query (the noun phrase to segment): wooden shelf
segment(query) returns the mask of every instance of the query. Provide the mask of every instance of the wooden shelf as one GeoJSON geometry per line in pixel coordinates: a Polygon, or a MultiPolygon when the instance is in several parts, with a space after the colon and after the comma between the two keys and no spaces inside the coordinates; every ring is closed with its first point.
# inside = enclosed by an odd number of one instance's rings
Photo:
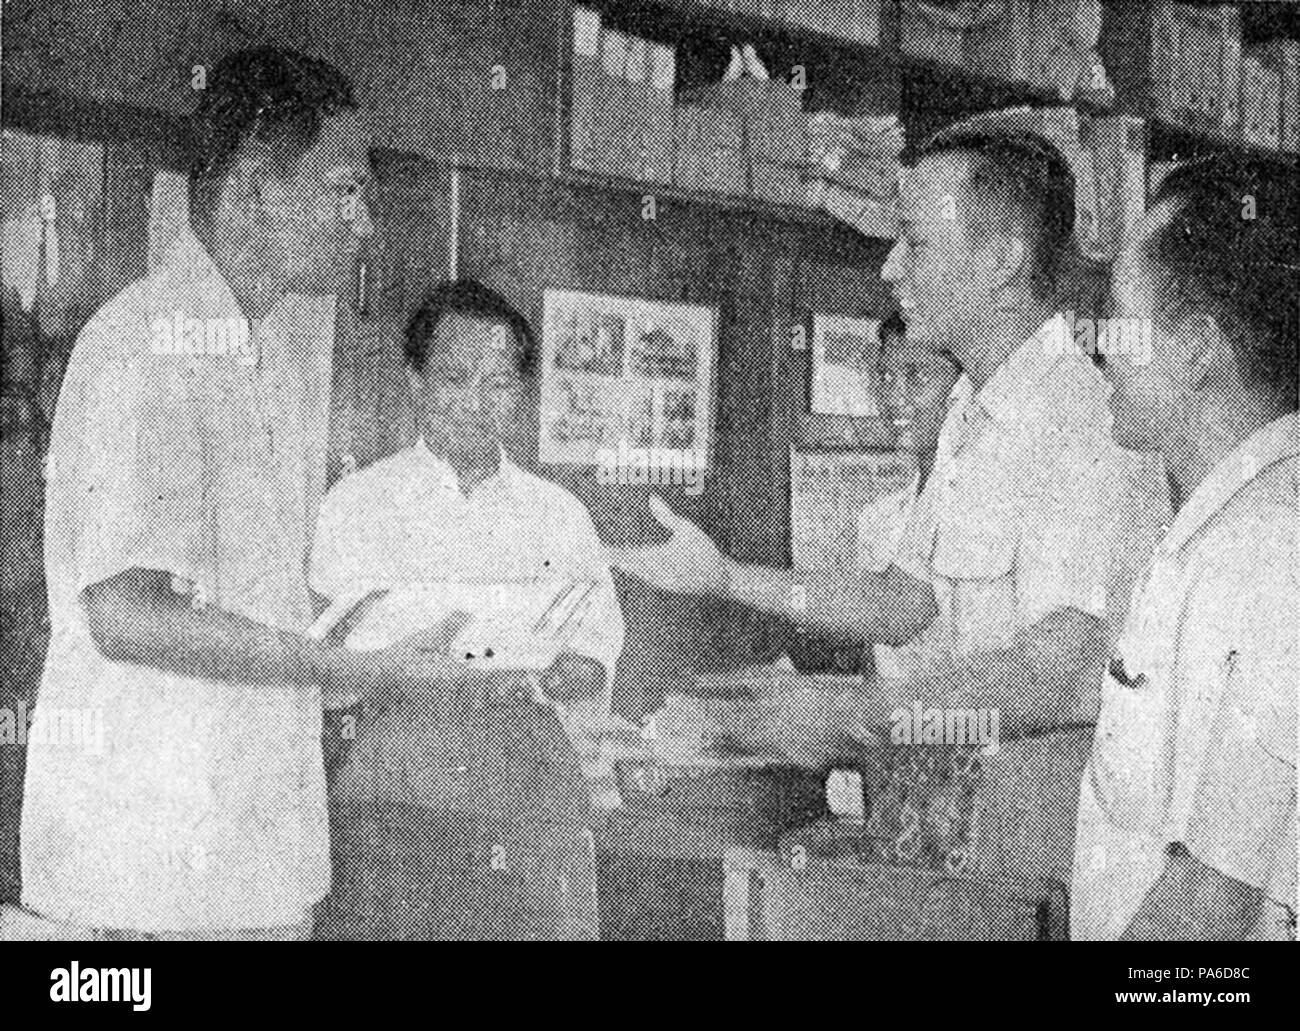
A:
{"type": "Polygon", "coordinates": [[[1202,132],[1190,127],[1184,126],[1157,115],[1146,115],[1149,159],[1160,161],[1185,160],[1221,153],[1234,153],[1275,163],[1282,167],[1300,165],[1300,154],[1259,146],[1235,138],[1202,132]]]}
{"type": "MultiPolygon", "coordinates": [[[[890,37],[887,15],[882,13],[882,44],[860,43],[801,25],[700,5],[689,0],[585,0],[585,5],[594,8],[620,28],[671,43],[715,36],[721,46],[735,40],[755,43],[784,57],[816,55],[835,67],[835,75],[850,79],[869,74],[894,74],[913,96],[919,88],[929,95],[963,99],[965,103],[949,104],[957,118],[976,108],[1057,106],[1065,103],[1051,88],[1007,79],[902,51],[890,37]]],[[[1292,166],[1297,159],[1294,154],[1176,124],[1151,113],[1146,97],[1121,97],[1112,105],[1088,96],[1068,102],[1083,115],[1099,116],[1125,114],[1146,118],[1151,124],[1156,160],[1176,151],[1190,155],[1233,151],[1292,166]]],[[[1276,20],[1283,35],[1290,35],[1299,16],[1294,14],[1276,20]]]]}
{"type": "Polygon", "coordinates": [[[721,211],[756,216],[778,222],[799,224],[821,228],[837,227],[840,223],[823,210],[776,203],[751,196],[726,194],[707,191],[686,189],[672,185],[643,182],[613,175],[571,169],[556,176],[556,180],[563,185],[587,187],[639,195],[653,194],[657,199],[686,204],[702,204],[721,211]]]}

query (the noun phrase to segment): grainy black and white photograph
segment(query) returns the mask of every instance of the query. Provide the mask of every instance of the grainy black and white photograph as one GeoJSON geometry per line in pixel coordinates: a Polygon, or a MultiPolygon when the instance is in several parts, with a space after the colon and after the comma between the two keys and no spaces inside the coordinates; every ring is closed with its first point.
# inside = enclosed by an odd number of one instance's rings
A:
{"type": "Polygon", "coordinates": [[[1176,941],[1098,977],[1094,1002],[1250,1005],[1251,975],[1185,943],[1295,939],[1299,659],[1300,4],[1150,0],[256,0],[3,0],[0,214],[3,218],[0,506],[0,942],[57,944],[35,990],[51,1002],[149,1010],[149,982],[121,943],[187,941],[1176,941]]]}

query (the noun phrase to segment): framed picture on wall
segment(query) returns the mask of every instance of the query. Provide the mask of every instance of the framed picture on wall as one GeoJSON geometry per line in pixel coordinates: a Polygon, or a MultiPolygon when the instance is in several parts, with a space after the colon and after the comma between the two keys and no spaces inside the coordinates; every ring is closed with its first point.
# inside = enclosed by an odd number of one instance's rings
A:
{"type": "Polygon", "coordinates": [[[718,313],[711,307],[547,288],[543,296],[542,354],[540,412],[540,459],[543,463],[597,465],[619,454],[657,452],[657,461],[690,461],[705,469],[710,461],[713,426],[713,391],[718,313]]]}
{"type": "Polygon", "coordinates": [[[879,350],[879,320],[817,313],[812,316],[810,411],[819,414],[872,418],[879,416],[871,375],[879,350]]]}

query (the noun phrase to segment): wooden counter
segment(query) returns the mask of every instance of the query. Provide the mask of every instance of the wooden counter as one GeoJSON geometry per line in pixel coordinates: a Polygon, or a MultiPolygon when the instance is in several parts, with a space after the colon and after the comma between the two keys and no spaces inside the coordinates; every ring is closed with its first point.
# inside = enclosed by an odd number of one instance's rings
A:
{"type": "Polygon", "coordinates": [[[724,939],[723,860],[729,847],[773,849],[782,832],[815,819],[825,811],[821,777],[806,771],[773,768],[753,771],[717,772],[692,778],[673,778],[662,796],[630,796],[622,809],[604,813],[596,830],[601,936],[603,940],[720,940],[724,939]]]}

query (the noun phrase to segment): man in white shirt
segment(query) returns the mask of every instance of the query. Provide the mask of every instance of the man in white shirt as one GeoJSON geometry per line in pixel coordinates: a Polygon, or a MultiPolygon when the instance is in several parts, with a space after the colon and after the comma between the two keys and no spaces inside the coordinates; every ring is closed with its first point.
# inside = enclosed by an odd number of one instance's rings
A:
{"type": "Polygon", "coordinates": [[[466,678],[460,668],[410,642],[365,657],[306,639],[311,610],[305,574],[307,535],[323,483],[323,459],[305,428],[319,425],[302,396],[305,361],[274,336],[272,314],[287,295],[334,295],[348,282],[359,241],[371,231],[364,194],[369,168],[367,138],[350,86],[334,67],[290,51],[267,47],[233,53],[214,68],[197,110],[190,224],[161,267],[108,302],[88,323],[74,348],[58,401],[48,461],[45,544],[52,633],[31,732],[22,820],[23,909],[0,912],[0,936],[64,938],[301,938],[330,878],[318,687],[435,693],[466,678]],[[99,731],[89,747],[60,738],[69,716],[99,731]]]}
{"type": "Polygon", "coordinates": [[[536,413],[530,404],[534,347],[527,323],[503,298],[477,283],[457,281],[435,287],[406,331],[407,366],[422,436],[414,445],[338,482],[323,503],[311,560],[311,586],[329,599],[363,588],[423,584],[546,584],[549,591],[566,582],[595,585],[557,660],[539,672],[541,692],[560,707],[558,713],[529,699],[503,701],[488,710],[452,712],[426,706],[397,705],[370,711],[334,785],[341,870],[335,905],[341,935],[428,938],[596,938],[589,797],[574,747],[593,744],[585,735],[609,714],[611,674],[623,641],[623,623],[612,580],[590,514],[579,500],[561,487],[519,468],[502,445],[519,439],[536,413]],[[373,846],[375,824],[410,828],[408,854],[397,856],[373,846]],[[376,882],[402,885],[400,897],[374,894],[376,882]]]}
{"type": "Polygon", "coordinates": [[[1114,347],[1101,351],[1117,439],[1124,447],[1163,455],[1177,511],[1139,584],[1107,676],[1092,754],[1081,782],[1070,935],[1077,939],[1293,939],[1296,914],[1296,710],[1300,679],[1300,552],[1298,546],[1297,287],[1300,182],[1278,166],[1222,158],[1181,167],[1169,175],[1113,273],[1115,315],[1152,324],[1154,347],[1138,357],[1114,347]]]}
{"type": "Polygon", "coordinates": [[[934,467],[896,561],[882,573],[792,570],[747,566],[723,557],[699,528],[655,506],[675,537],[666,545],[617,554],[616,563],[663,588],[716,593],[800,620],[824,632],[890,644],[906,643],[935,621],[952,664],[945,672],[897,681],[879,680],[840,697],[790,691],[772,708],[760,735],[799,761],[815,766],[855,748],[854,742],[890,726],[892,713],[914,709],[997,709],[1003,737],[1077,726],[1068,737],[1025,740],[1022,783],[1008,785],[1002,834],[1019,834],[1026,823],[1015,807],[1032,809],[1045,823],[1009,847],[1008,870],[1068,877],[1071,815],[1055,798],[1081,767],[1105,653],[1114,537],[1130,530],[1115,523],[1129,464],[1108,435],[1103,380],[1071,343],[1072,328],[1057,310],[1072,242],[1074,203],[1072,172],[1056,148],[1035,136],[961,124],[924,142],[904,182],[900,236],[881,274],[892,286],[910,333],[959,362],[974,388],[970,402],[948,413],[934,467]]]}
{"type": "MultiPolygon", "coordinates": [[[[969,402],[970,386],[951,357],[932,350],[907,335],[906,324],[897,312],[882,322],[879,333],[880,349],[874,369],[873,385],[884,421],[895,435],[896,447],[916,460],[916,474],[902,490],[886,495],[864,508],[858,520],[858,561],[863,570],[882,573],[894,562],[911,523],[917,518],[919,496],[932,471],[941,431],[949,409],[969,402]]],[[[878,643],[874,645],[875,675],[895,679],[927,670],[943,647],[932,639],[932,628],[927,628],[906,644],[897,647],[878,643]]]]}

